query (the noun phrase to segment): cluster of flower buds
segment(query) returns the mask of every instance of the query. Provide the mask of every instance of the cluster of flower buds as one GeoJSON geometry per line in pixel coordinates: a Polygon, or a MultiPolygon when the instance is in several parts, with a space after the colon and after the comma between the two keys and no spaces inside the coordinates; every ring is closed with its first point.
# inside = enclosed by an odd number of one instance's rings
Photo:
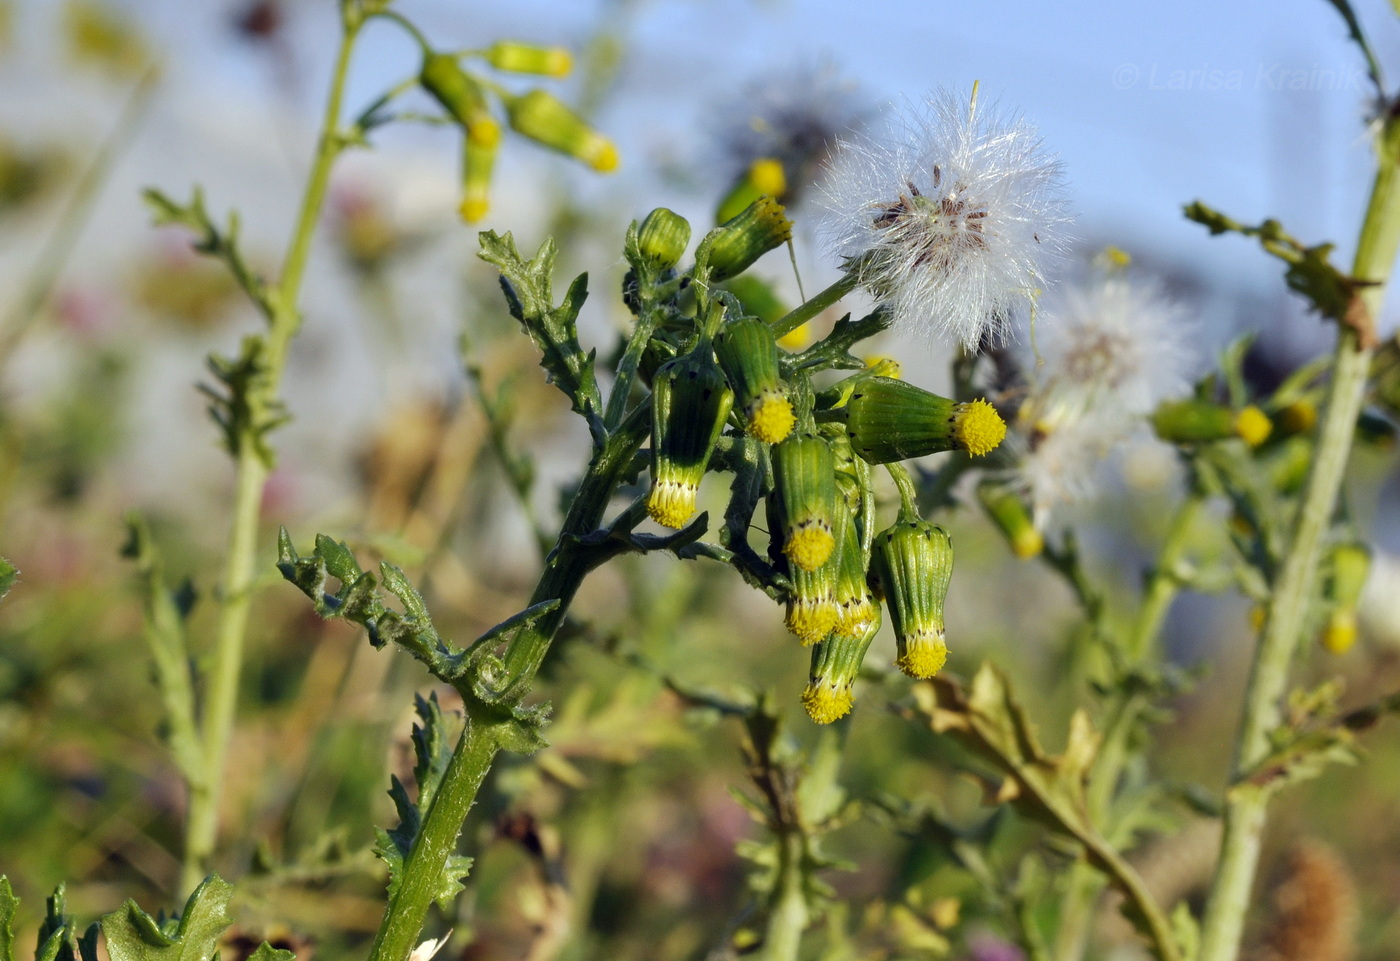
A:
{"type": "MultiPolygon", "coordinates": [[[[463,68],[462,55],[425,49],[417,84],[437,101],[463,133],[463,196],[459,214],[468,222],[480,221],[488,211],[490,183],[503,130],[487,96],[495,96],[511,130],[544,146],[576,158],[600,172],[611,172],[619,165],[616,147],[550,92],[536,88],[519,96],[463,68]]],[[[572,58],[567,50],[501,40],[485,50],[471,53],[494,69],[502,72],[562,78],[572,70],[572,58]]]]}
{"type": "MultiPolygon", "coordinates": [[[[878,595],[886,602],[896,638],[898,668],[913,678],[931,678],[946,661],[942,608],[953,568],[949,534],[919,517],[905,471],[893,462],[951,450],[981,457],[996,448],[1006,434],[1006,423],[987,400],[954,401],[898,380],[899,364],[881,360],[818,392],[811,383],[810,361],[781,348],[774,333],[782,324],[744,314],[736,298],[709,292],[697,296],[693,317],[678,310],[664,318],[640,362],[652,386],[651,487],[646,500],[649,517],[667,527],[682,528],[695,514],[700,486],[725,431],[760,442],[771,482],[764,491],[772,561],[789,631],[812,650],[810,682],[801,700],[812,719],[825,724],[847,714],[853,702],[852,685],[882,619],[878,595]],[[887,465],[900,481],[902,505],[897,523],[877,534],[872,466],[887,465]]],[[[632,306],[641,314],[643,303],[656,304],[637,284],[702,284],[733,277],[788,239],[790,228],[781,206],[764,194],[704,237],[696,251],[696,268],[681,277],[675,271],[691,234],[687,222],[669,209],[654,210],[636,228],[632,306]]]]}

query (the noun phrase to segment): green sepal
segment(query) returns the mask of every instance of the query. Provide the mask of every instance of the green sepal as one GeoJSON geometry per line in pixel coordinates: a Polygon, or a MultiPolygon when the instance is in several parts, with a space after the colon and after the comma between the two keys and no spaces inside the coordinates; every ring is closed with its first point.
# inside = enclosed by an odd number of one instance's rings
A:
{"type": "Polygon", "coordinates": [[[219,938],[233,920],[226,907],[233,892],[233,886],[216,875],[211,875],[202,882],[190,896],[181,915],[161,925],[130,899],[118,910],[102,917],[101,925],[110,961],[210,961],[217,954],[219,938]]]}
{"type": "Polygon", "coordinates": [[[582,118],[551,93],[536,88],[520,96],[504,96],[503,100],[512,129],[544,146],[581,160],[600,172],[609,172],[617,168],[618,160],[617,150],[610,140],[587,124],[582,118]]]}
{"type": "Polygon", "coordinates": [[[683,256],[691,236],[691,226],[684,217],[667,208],[661,207],[652,210],[637,227],[636,242],[636,256],[654,270],[659,271],[675,267],[683,256]]]}
{"type": "Polygon", "coordinates": [[[1152,425],[1158,437],[1170,443],[1199,443],[1226,439],[1236,436],[1235,415],[1229,408],[1203,400],[1195,399],[1162,402],[1151,417],[1152,425]]]}
{"type": "Polygon", "coordinates": [[[792,227],[781,204],[767,196],[762,196],[733,218],[707,234],[697,254],[697,267],[702,263],[708,268],[710,282],[717,282],[739,275],[765,254],[790,240],[792,227]]]}
{"type": "Polygon", "coordinates": [[[715,339],[714,348],[720,365],[734,390],[736,406],[744,415],[746,429],[752,435],[771,442],[780,442],[791,429],[792,417],[791,404],[779,370],[779,350],[772,329],[760,319],[749,317],[725,324],[715,339]],[[785,405],[787,429],[770,441],[772,434],[755,420],[763,416],[763,407],[769,404],[785,405]]]}
{"type": "Polygon", "coordinates": [[[792,434],[780,443],[773,446],[771,454],[774,479],[773,499],[780,525],[782,549],[794,566],[812,570],[825,563],[835,546],[834,521],[839,496],[835,475],[835,458],[829,442],[815,432],[803,431],[792,434]],[[804,531],[824,531],[828,542],[824,552],[806,553],[802,544],[794,545],[794,535],[804,531]]]}
{"type": "Polygon", "coordinates": [[[901,668],[919,677],[931,676],[942,664],[944,636],[944,605],[952,574],[953,554],[951,539],[945,530],[922,519],[904,516],[893,526],[875,535],[871,572],[878,580],[888,605],[897,641],[897,662],[901,668]]]}
{"type": "Polygon", "coordinates": [[[418,80],[423,89],[433,96],[462,128],[470,139],[482,146],[494,146],[500,140],[500,129],[490,112],[482,85],[463,70],[455,57],[450,54],[431,52],[425,54],[418,80]]]}
{"type": "Polygon", "coordinates": [[[959,403],[890,377],[864,377],[837,414],[843,416],[852,445],[856,452],[869,463],[882,464],[959,448],[955,433],[955,420],[959,403]]]}
{"type": "Polygon", "coordinates": [[[731,410],[734,396],[723,373],[714,361],[708,344],[703,344],[693,351],[664,364],[653,377],[652,458],[652,491],[647,507],[653,519],[674,529],[683,526],[694,512],[694,498],[731,410]]]}

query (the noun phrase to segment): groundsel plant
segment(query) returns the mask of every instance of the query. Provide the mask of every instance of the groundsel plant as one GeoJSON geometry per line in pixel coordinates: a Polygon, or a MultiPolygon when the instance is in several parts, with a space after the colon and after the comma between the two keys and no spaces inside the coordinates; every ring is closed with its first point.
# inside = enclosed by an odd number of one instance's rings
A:
{"type": "MultiPolygon", "coordinates": [[[[416,90],[456,132],[464,148],[462,215],[484,219],[496,147],[506,129],[602,172],[619,163],[612,141],[528,77],[562,73],[567,55],[517,42],[458,52],[434,45],[386,0],[342,0],[342,40],[320,139],[280,281],[266,284],[203,206],[151,195],[161,219],[194,229],[199,249],[225,263],[268,321],[235,358],[214,358],[213,413],[240,473],[211,678],[193,671],[185,624],[193,596],[166,586],[152,532],[133,521],[129,549],[140,573],[148,639],[173,755],[191,798],[181,889],[194,889],[180,919],[155,919],[129,902],[77,940],[59,891],[40,930],[39,961],[97,961],[99,932],[111,961],[212,958],[231,919],[232,886],[207,869],[234,860],[220,848],[219,803],[239,692],[242,647],[263,576],[275,568],[321,616],[362,626],[373,646],[406,650],[437,684],[414,701],[413,772],[390,780],[396,823],[374,831],[387,903],[368,950],[370,961],[407,961],[443,946],[422,932],[434,904],[451,909],[471,868],[458,837],[499,756],[546,753],[579,699],[556,714],[542,696],[571,684],[563,639],[674,698],[641,721],[621,713],[603,737],[625,738],[687,708],[739,720],[757,835],[735,846],[750,867],[749,899],[701,945],[639,940],[652,958],[957,957],[971,954],[978,929],[993,928],[1037,961],[1108,955],[1095,924],[1101,895],[1113,888],[1138,938],[1158,961],[1236,961],[1252,899],[1268,803],[1283,788],[1357,756],[1357,736],[1400,707],[1400,693],[1344,708],[1336,685],[1290,691],[1295,662],[1352,645],[1371,551],[1339,492],[1359,423],[1400,419],[1400,345],[1379,345],[1374,323],[1400,240],[1400,113],[1381,121],[1376,182],[1350,273],[1330,263],[1331,244],[1304,245],[1274,220],[1250,226],[1197,202],[1185,214],[1214,233],[1246,236],[1286,263],[1286,283],[1337,329],[1337,350],[1264,391],[1244,377],[1245,342],[1226,348],[1217,369],[1188,384],[1190,327],[1181,309],[1125,271],[1107,271],[1064,297],[1046,322],[1039,356],[991,350],[1050,283],[1067,225],[1061,170],[1029,124],[972,97],[938,92],[909,110],[900,139],[854,138],[841,144],[826,177],[827,229],[843,278],[788,312],[751,268],[794,236],[790,210],[763,192],[706,229],[661,206],[621,231],[623,331],[601,345],[582,344],[577,318],[591,291],[586,273],[556,291],[556,240],[523,254],[512,233],[481,231],[479,256],[499,274],[499,311],[517,324],[588,447],[545,543],[537,581],[510,616],[458,643],[435,623],[422,572],[361,561],[378,531],[353,548],[335,535],[280,531],[275,558],[259,544],[257,520],[277,428],[290,416],[279,389],[291,342],[300,327],[299,290],[334,160],[391,120],[397,97],[416,90]],[[773,635],[792,634],[784,656],[806,686],[785,705],[764,691],[716,692],[693,683],[681,658],[664,671],[569,618],[585,579],[603,566],[648,553],[711,567],[765,598],[773,635]],[[955,574],[952,524],[1061,576],[1081,615],[1078,678],[1053,680],[1066,719],[1044,744],[1008,673],[990,662],[974,668],[944,609],[968,596],[955,574]],[[1257,604],[1261,626],[1228,783],[1214,788],[1169,785],[1155,769],[1156,724],[1190,682],[1164,655],[1167,612],[1178,593],[1234,587],[1257,604]],[[1097,583],[1068,522],[1049,524],[1056,504],[1091,494],[1092,467],[1113,444],[1147,425],[1178,452],[1185,482],[1140,593],[1097,583]],[[1131,857],[1149,833],[1171,841],[1199,810],[1221,815],[1220,859],[1203,912],[1155,896],[1131,857]],[[856,822],[884,834],[902,864],[939,863],[857,911],[841,904],[822,876],[841,865],[822,850],[826,835],[856,822]],[[353,45],[365,24],[381,18],[406,29],[421,49],[407,79],[348,122],[342,104],[353,45]],[[851,793],[838,778],[852,714],[939,747],[897,757],[898,775],[851,793]],[[900,380],[898,359],[868,362],[864,346],[896,325],[958,347],[949,397],[900,380]],[[861,286],[878,304],[867,316],[844,315],[802,350],[780,340],[861,286]],[[949,768],[979,783],[991,815],[933,796],[949,768]],[[1219,503],[1233,513],[1228,531],[1197,522],[1219,503]],[[784,714],[798,715],[810,754],[784,733],[784,714]],[[969,514],[974,490],[991,523],[969,514]]],[[[583,956],[605,935],[586,930],[597,904],[579,904],[545,920],[556,941],[533,943],[528,957],[583,956]]],[[[567,897],[568,840],[513,824],[556,898],[567,897]]],[[[533,472],[510,451],[506,405],[481,393],[482,415],[521,501],[531,502],[533,472]]],[[[664,643],[683,643],[698,611],[663,620],[654,583],[631,582],[664,643]]],[[[562,752],[539,763],[563,792],[596,789],[562,752]]],[[[607,820],[579,844],[599,858],[619,825],[606,794],[588,800],[607,820]]],[[[272,865],[260,865],[311,887],[336,883],[326,865],[272,865]]],[[[11,887],[0,878],[0,961],[13,961],[11,887]]],[[[0,560],[0,592],[28,587],[0,560]]],[[[1344,0],[1334,0],[1368,57],[1364,36],[1344,0]]],[[[265,944],[255,961],[292,961],[265,944]]]]}
{"type": "Polygon", "coordinates": [[[891,308],[896,325],[975,349],[985,340],[994,343],[1006,339],[1015,310],[1031,306],[1047,283],[1047,271],[1063,250],[1068,219],[1061,164],[1047,151],[1034,127],[1016,116],[1002,117],[996,105],[979,98],[975,89],[970,97],[945,89],[918,103],[908,102],[891,123],[893,134],[854,137],[841,142],[824,181],[822,202],[828,214],[823,228],[831,249],[845,261],[847,271],[878,300],[891,308]]]}

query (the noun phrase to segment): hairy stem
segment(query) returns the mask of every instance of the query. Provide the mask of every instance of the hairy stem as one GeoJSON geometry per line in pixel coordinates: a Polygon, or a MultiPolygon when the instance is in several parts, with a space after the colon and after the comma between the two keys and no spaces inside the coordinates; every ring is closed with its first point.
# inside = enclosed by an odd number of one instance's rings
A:
{"type": "MultiPolygon", "coordinates": [[[[186,841],[181,880],[182,891],[191,891],[203,877],[216,846],[226,756],[233,728],[256,563],[259,508],[269,469],[258,449],[258,437],[250,430],[239,435],[236,451],[236,486],[226,565],[221,584],[222,604],[210,670],[202,733],[203,776],[191,783],[186,841]]],[[[290,342],[301,322],[296,305],[315,229],[326,194],[334,160],[344,145],[339,122],[350,57],[362,20],[348,6],[315,157],[283,264],[281,279],[269,295],[271,310],[266,338],[267,368],[260,388],[269,402],[276,399],[290,342]]]]}
{"type": "MultiPolygon", "coordinates": [[[[1231,789],[1227,794],[1221,855],[1204,918],[1199,961],[1233,961],[1237,957],[1266,823],[1267,792],[1238,790],[1241,780],[1269,753],[1271,733],[1278,727],[1293,656],[1303,629],[1308,602],[1313,595],[1323,539],[1338,496],[1366,386],[1372,350],[1351,327],[1340,328],[1325,418],[1290,544],[1271,597],[1266,623],[1255,653],[1236,750],[1231,789]]],[[[1400,184],[1396,184],[1397,128],[1393,121],[1382,134],[1380,160],[1354,263],[1353,277],[1362,283],[1359,296],[1371,318],[1378,317],[1400,237],[1400,184]]]]}

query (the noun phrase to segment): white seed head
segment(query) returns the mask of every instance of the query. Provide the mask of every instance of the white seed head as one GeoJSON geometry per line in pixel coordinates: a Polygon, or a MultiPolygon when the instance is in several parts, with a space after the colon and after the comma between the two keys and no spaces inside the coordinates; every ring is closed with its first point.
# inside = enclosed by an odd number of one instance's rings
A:
{"type": "Polygon", "coordinates": [[[1018,422],[1018,430],[1009,433],[1004,446],[1012,455],[1013,465],[1003,477],[1008,487],[1029,501],[1035,526],[1044,531],[1052,509],[1089,499],[1095,491],[1103,464],[1114,448],[1126,439],[1125,422],[1117,417],[1086,416],[1057,425],[1050,432],[1040,432],[1018,422]]]}
{"type": "Polygon", "coordinates": [[[1190,345],[1197,330],[1187,310],[1167,297],[1156,283],[1114,273],[1066,290],[1039,315],[1037,344],[1043,364],[1036,365],[1031,357],[1024,358],[1032,385],[1021,413],[1032,418],[1040,430],[1052,430],[1058,425],[1094,414],[1100,418],[1116,414],[1134,422],[1151,413],[1162,400],[1187,393],[1196,356],[1190,345]]]}
{"type": "Polygon", "coordinates": [[[1017,117],[1002,120],[993,104],[977,102],[943,91],[903,112],[900,135],[886,140],[866,136],[840,143],[822,190],[828,216],[823,229],[831,247],[866,288],[893,311],[895,323],[976,349],[984,340],[995,344],[1006,339],[1014,309],[1031,304],[1046,285],[1046,268],[1061,254],[1068,217],[1064,199],[1061,164],[1046,152],[1036,130],[1017,117]]]}

